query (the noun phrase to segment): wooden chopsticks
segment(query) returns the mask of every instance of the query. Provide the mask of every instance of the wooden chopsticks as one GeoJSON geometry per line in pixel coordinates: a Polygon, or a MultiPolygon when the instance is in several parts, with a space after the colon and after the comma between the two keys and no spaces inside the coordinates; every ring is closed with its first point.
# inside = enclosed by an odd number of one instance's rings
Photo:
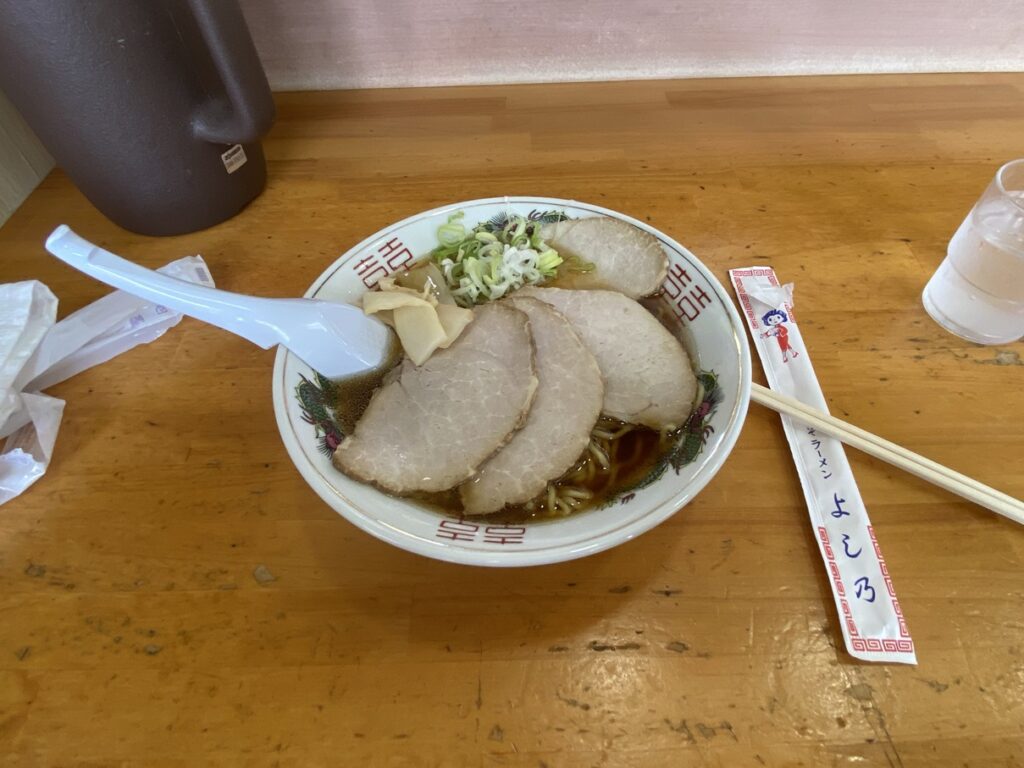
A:
{"type": "Polygon", "coordinates": [[[806,405],[798,400],[753,383],[751,391],[751,399],[761,405],[799,420],[850,446],[895,466],[1018,523],[1024,524],[1024,505],[1021,501],[867,431],[806,405]]]}

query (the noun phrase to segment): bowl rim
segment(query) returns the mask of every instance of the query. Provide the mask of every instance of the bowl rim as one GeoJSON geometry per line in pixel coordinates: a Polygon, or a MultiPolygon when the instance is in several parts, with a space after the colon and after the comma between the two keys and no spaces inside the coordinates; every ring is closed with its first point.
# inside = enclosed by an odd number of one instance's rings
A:
{"type": "Polygon", "coordinates": [[[441,545],[423,539],[385,522],[371,518],[330,484],[306,457],[288,418],[285,383],[285,365],[291,354],[285,347],[278,347],[273,368],[272,395],[276,424],[290,459],[306,482],[328,506],[358,528],[383,541],[404,550],[437,560],[466,565],[497,567],[518,567],[550,564],[578,559],[627,542],[659,525],[684,507],[715,477],[731,453],[742,429],[748,409],[751,386],[751,357],[745,327],[733,302],[721,283],[700,259],[687,248],[651,225],[615,210],[589,203],[563,198],[521,195],[473,199],[447,204],[416,213],[380,229],[346,250],[320,273],[303,295],[312,298],[352,256],[394,231],[424,218],[441,215],[472,206],[506,203],[518,203],[577,207],[625,221],[653,235],[663,243],[691,257],[726,310],[739,357],[739,380],[736,384],[736,402],[715,452],[698,470],[697,475],[670,498],[642,513],[635,519],[578,545],[564,543],[543,549],[486,551],[441,545]]]}

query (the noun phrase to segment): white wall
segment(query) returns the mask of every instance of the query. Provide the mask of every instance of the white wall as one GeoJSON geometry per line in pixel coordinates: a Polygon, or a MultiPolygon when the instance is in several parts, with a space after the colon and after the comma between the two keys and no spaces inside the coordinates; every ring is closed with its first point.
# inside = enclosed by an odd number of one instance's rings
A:
{"type": "Polygon", "coordinates": [[[0,226],[8,218],[53,166],[53,161],[3,93],[0,90],[0,226]]]}
{"type": "Polygon", "coordinates": [[[281,90],[648,78],[872,72],[1024,71],[1024,0],[577,0],[240,0],[273,88],[281,90]]]}

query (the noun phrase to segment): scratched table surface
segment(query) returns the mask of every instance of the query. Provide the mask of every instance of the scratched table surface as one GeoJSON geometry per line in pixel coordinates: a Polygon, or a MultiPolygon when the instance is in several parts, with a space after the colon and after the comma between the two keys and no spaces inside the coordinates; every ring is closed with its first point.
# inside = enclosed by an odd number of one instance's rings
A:
{"type": "MultiPolygon", "coordinates": [[[[51,389],[68,402],[53,462],[45,478],[0,511],[0,764],[15,766],[503,766],[529,768],[792,765],[1020,766],[1024,748],[1024,529],[852,450],[848,453],[915,639],[918,667],[858,663],[844,652],[832,597],[778,417],[753,404],[738,444],[714,482],[672,519],[627,545],[580,561],[523,570],[482,570],[435,562],[387,546],[356,529],[324,505],[295,472],[278,436],[271,406],[271,354],[188,318],[162,338],[51,389]]],[[[424,209],[461,199],[508,194],[560,196],[598,203],[648,221],[691,248],[724,281],[729,267],[769,264],[795,286],[802,331],[833,413],[1018,497],[1024,496],[1024,344],[980,347],[946,334],[925,315],[918,298],[954,230],[1001,163],[1023,153],[1024,74],[685,81],[278,94],[278,122],[266,142],[270,179],[265,193],[237,218],[204,232],[157,240],[124,232],[101,217],[61,172],[53,172],[0,231],[0,282],[40,278],[59,296],[61,316],[103,295],[106,289],[44,254],[42,239],[59,222],[148,266],[200,252],[226,289],[275,296],[298,296],[336,256],[376,229],[424,209]]]]}

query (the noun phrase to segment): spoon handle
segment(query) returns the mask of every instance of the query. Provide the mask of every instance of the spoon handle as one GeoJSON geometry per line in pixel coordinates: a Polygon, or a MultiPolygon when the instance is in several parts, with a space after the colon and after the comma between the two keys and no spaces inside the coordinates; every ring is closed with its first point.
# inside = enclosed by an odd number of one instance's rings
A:
{"type": "Polygon", "coordinates": [[[50,253],[76,269],[102,282],[136,296],[155,302],[243,337],[265,349],[286,342],[287,334],[282,328],[267,319],[287,320],[287,312],[295,308],[289,306],[294,300],[253,297],[202,286],[167,276],[133,263],[99,247],[79,236],[64,224],[54,230],[46,240],[45,247],[50,253]]]}

